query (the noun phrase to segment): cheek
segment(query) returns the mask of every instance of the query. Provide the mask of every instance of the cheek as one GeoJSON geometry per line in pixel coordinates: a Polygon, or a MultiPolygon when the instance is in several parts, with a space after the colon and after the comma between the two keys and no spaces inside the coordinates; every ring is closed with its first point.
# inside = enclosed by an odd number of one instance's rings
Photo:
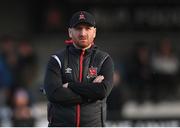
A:
{"type": "Polygon", "coordinates": [[[93,33],[93,38],[95,38],[95,33],[93,33]]]}
{"type": "Polygon", "coordinates": [[[89,37],[90,40],[93,41],[95,36],[93,32],[89,37]]]}
{"type": "Polygon", "coordinates": [[[75,33],[72,33],[72,37],[73,39],[77,39],[78,37],[79,36],[75,33]]]}

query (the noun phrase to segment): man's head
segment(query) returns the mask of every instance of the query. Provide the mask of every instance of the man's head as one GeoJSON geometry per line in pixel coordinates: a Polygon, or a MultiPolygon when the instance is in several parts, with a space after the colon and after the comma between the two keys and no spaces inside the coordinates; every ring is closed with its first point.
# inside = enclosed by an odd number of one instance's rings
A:
{"type": "Polygon", "coordinates": [[[69,37],[72,38],[73,41],[76,46],[82,49],[88,48],[93,42],[96,35],[95,20],[94,16],[87,12],[83,11],[78,11],[80,12],[76,12],[72,17],[70,21],[69,28],[69,37]]]}

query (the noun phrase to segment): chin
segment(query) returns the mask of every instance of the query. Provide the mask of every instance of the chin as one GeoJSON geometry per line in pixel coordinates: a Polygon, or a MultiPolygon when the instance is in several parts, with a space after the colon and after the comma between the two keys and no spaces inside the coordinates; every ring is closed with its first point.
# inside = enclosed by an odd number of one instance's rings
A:
{"type": "Polygon", "coordinates": [[[83,43],[82,42],[79,46],[83,48],[85,48],[89,46],[89,44],[83,43]]]}
{"type": "Polygon", "coordinates": [[[82,47],[82,45],[79,47],[84,48],[88,47],[88,45],[83,45],[82,47]]]}

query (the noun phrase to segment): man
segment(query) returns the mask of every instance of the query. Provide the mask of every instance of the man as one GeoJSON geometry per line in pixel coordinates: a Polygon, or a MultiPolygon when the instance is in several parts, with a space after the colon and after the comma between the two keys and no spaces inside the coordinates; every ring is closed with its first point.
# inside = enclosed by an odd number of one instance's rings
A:
{"type": "Polygon", "coordinates": [[[110,92],[112,88],[113,76],[113,62],[111,58],[108,54],[104,52],[99,50],[94,44],[94,39],[96,35],[95,20],[93,16],[89,12],[81,11],[74,14],[70,20],[69,29],[69,36],[72,40],[72,45],[70,42],[65,49],[51,56],[48,64],[45,79],[45,90],[47,97],[49,101],[48,108],[48,116],[49,126],[66,126],[73,127],[71,126],[84,127],[86,126],[91,127],[99,127],[104,126],[105,116],[106,118],[106,99],[110,92]]]}

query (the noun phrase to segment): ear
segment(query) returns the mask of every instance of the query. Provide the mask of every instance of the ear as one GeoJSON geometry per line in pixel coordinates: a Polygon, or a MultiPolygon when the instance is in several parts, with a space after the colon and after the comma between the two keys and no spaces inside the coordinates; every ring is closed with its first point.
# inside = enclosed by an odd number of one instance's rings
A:
{"type": "Polygon", "coordinates": [[[93,36],[95,39],[96,35],[96,28],[94,28],[94,34],[93,36]]]}
{"type": "Polygon", "coordinates": [[[68,30],[69,37],[72,38],[72,29],[70,27],[68,30]]]}

